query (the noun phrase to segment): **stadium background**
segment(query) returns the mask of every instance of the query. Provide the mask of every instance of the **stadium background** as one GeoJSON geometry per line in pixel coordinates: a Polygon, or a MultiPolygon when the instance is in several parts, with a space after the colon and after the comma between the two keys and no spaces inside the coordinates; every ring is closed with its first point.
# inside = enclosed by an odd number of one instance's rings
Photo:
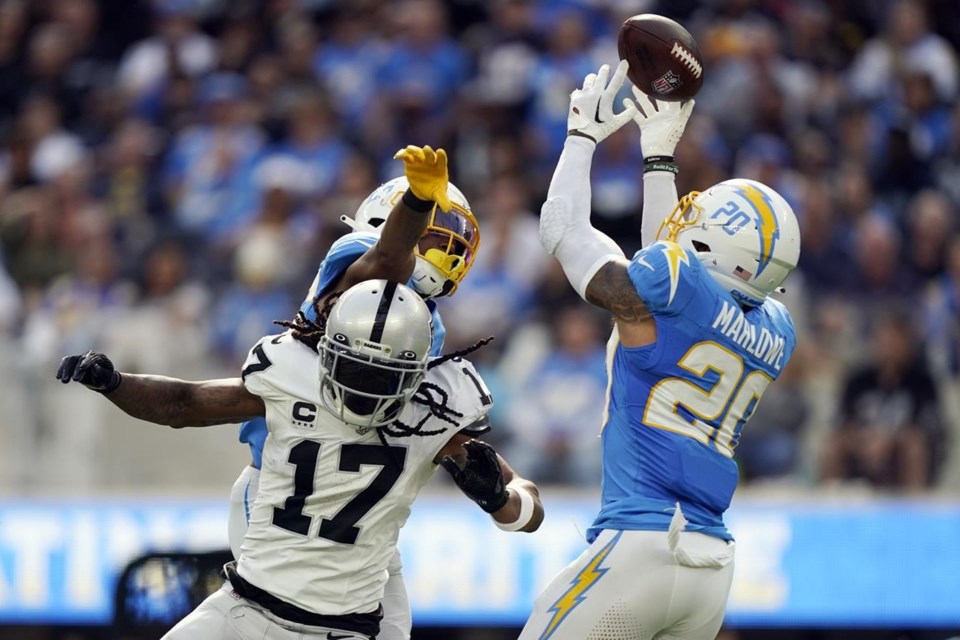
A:
{"type": "MultiPolygon", "coordinates": [[[[235,375],[249,346],[294,312],[330,242],[347,229],[336,220],[402,168],[390,156],[404,144],[430,144],[450,151],[452,179],[469,197],[482,229],[480,257],[455,298],[444,303],[449,350],[493,333],[498,339],[476,357],[496,399],[494,440],[518,469],[544,486],[548,525],[535,536],[502,538],[440,476],[401,537],[415,610],[415,638],[512,638],[539,585],[571,555],[595,505],[599,461],[595,428],[602,401],[605,321],[573,296],[560,270],[538,247],[536,214],[564,137],[568,94],[587,72],[616,59],[616,30],[626,16],[651,10],[680,20],[696,35],[705,58],[706,83],[678,151],[680,193],[736,175],[772,184],[794,204],[804,236],[800,268],[788,279],[785,300],[797,319],[800,347],[783,378],[769,390],[738,451],[744,478],[731,517],[741,546],[727,638],[906,638],[942,640],[960,630],[958,375],[960,371],[960,71],[960,4],[954,0],[637,0],[347,1],[319,0],[0,0],[0,625],[0,639],[125,638],[100,627],[112,615],[112,588],[121,565],[143,551],[201,551],[224,547],[227,491],[247,459],[233,427],[177,432],[131,420],[85,388],[62,387],[52,378],[61,355],[95,349],[108,353],[121,369],[193,378],[235,375]],[[457,542],[437,537],[444,529],[464,532],[457,542]]],[[[599,147],[593,169],[594,221],[631,251],[637,248],[642,200],[639,134],[631,124],[599,147]]]]}

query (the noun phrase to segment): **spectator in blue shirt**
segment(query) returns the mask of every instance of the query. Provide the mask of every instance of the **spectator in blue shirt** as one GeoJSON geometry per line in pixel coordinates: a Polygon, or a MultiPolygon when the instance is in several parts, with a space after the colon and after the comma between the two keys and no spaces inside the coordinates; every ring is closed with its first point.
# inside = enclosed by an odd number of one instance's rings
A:
{"type": "Polygon", "coordinates": [[[168,155],[165,170],[165,181],[168,198],[172,204],[177,223],[183,229],[207,237],[213,236],[218,225],[223,224],[222,217],[233,212],[229,206],[237,176],[249,168],[264,144],[264,136],[259,129],[245,120],[242,113],[241,101],[246,94],[246,81],[240,76],[225,73],[211,75],[201,83],[198,97],[206,116],[205,121],[180,133],[168,155]]]}
{"type": "Polygon", "coordinates": [[[543,170],[548,171],[560,153],[567,134],[567,116],[570,94],[580,83],[585,75],[594,71],[595,64],[588,52],[589,43],[588,34],[577,13],[569,12],[560,15],[552,26],[547,29],[547,49],[533,69],[531,79],[533,94],[530,117],[530,130],[534,137],[534,154],[543,170]]]}
{"type": "Polygon", "coordinates": [[[510,410],[513,431],[510,453],[523,459],[523,468],[539,482],[558,482],[585,485],[596,484],[600,469],[599,437],[607,383],[604,340],[598,329],[598,318],[591,309],[580,307],[566,307],[556,317],[556,344],[533,370],[516,394],[510,410]]]}
{"type": "MultiPolygon", "coordinates": [[[[398,39],[390,51],[378,75],[378,87],[385,99],[384,107],[395,119],[395,132],[402,132],[404,140],[426,140],[441,144],[453,125],[456,92],[468,76],[468,60],[461,46],[448,36],[445,12],[442,5],[434,0],[410,0],[396,9],[400,31],[398,39]]],[[[387,150],[392,154],[396,145],[395,141],[387,150]]]]}
{"type": "Polygon", "coordinates": [[[314,58],[314,69],[317,77],[321,80],[347,129],[358,132],[369,121],[374,101],[378,95],[377,86],[371,82],[384,62],[387,51],[386,45],[369,28],[362,13],[345,9],[335,20],[329,39],[320,45],[314,58]]]}

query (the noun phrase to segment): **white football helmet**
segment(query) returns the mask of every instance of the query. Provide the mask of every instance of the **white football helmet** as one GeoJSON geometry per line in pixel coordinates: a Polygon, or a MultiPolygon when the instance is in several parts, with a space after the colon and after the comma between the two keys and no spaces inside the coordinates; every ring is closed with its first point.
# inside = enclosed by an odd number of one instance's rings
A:
{"type": "MultiPolygon", "coordinates": [[[[447,213],[434,206],[424,237],[433,236],[438,239],[438,248],[431,248],[422,253],[417,249],[416,264],[412,278],[414,287],[424,298],[429,298],[452,294],[472,265],[480,240],[478,224],[464,195],[454,184],[448,183],[448,196],[454,208],[447,213]]],[[[357,231],[379,231],[393,208],[410,185],[405,177],[399,177],[384,183],[370,194],[359,207],[353,218],[342,216],[341,220],[357,231]]]]}
{"type": "Polygon", "coordinates": [[[717,184],[702,192],[692,192],[681,199],[658,232],[658,240],[669,240],[695,252],[702,264],[721,285],[729,290],[738,301],[749,306],[760,306],[770,293],[778,289],[790,271],[796,267],[800,252],[800,234],[797,219],[791,207],[779,193],[764,184],[746,179],[730,179],[717,184]]]}
{"type": "Polygon", "coordinates": [[[432,316],[424,301],[407,286],[383,280],[371,280],[359,283],[343,293],[331,309],[318,348],[320,357],[319,372],[321,403],[326,410],[361,433],[393,421],[416,391],[425,374],[432,338],[432,316]]]}

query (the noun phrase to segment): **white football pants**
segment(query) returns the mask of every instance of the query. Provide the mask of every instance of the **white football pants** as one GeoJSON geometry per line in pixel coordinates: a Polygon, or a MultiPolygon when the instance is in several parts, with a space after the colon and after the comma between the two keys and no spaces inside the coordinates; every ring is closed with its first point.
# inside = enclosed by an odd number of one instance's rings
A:
{"type": "MultiPolygon", "coordinates": [[[[382,602],[383,618],[377,640],[410,640],[412,620],[408,596],[402,574],[402,562],[398,548],[388,564],[388,580],[382,602]]],[[[249,510],[256,498],[259,486],[260,470],[247,465],[234,483],[231,493],[230,510],[228,522],[228,533],[229,543],[235,559],[239,559],[242,542],[246,533],[249,516],[249,510]]]]}
{"type": "Polygon", "coordinates": [[[256,604],[234,594],[230,582],[225,582],[224,586],[209,597],[165,635],[161,640],[299,640],[311,638],[326,640],[333,638],[347,640],[369,640],[368,636],[338,629],[306,625],[290,622],[278,617],[256,604]]]}
{"type": "Polygon", "coordinates": [[[682,517],[671,526],[671,532],[604,530],[583,554],[558,574],[539,596],[518,640],[714,640],[721,626],[733,575],[734,545],[714,537],[692,532],[682,532],[682,517]]]}

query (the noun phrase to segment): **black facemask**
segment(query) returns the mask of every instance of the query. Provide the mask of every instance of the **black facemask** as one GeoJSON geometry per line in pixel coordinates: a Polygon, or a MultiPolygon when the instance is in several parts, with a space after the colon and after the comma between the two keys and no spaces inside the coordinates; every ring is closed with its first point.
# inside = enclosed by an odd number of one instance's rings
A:
{"type": "MultiPolygon", "coordinates": [[[[397,393],[403,373],[387,371],[358,362],[339,358],[332,372],[331,377],[345,387],[366,393],[382,395],[391,395],[397,393]]],[[[344,405],[352,412],[359,415],[369,415],[375,412],[382,399],[354,394],[344,389],[343,394],[344,405]]]]}

